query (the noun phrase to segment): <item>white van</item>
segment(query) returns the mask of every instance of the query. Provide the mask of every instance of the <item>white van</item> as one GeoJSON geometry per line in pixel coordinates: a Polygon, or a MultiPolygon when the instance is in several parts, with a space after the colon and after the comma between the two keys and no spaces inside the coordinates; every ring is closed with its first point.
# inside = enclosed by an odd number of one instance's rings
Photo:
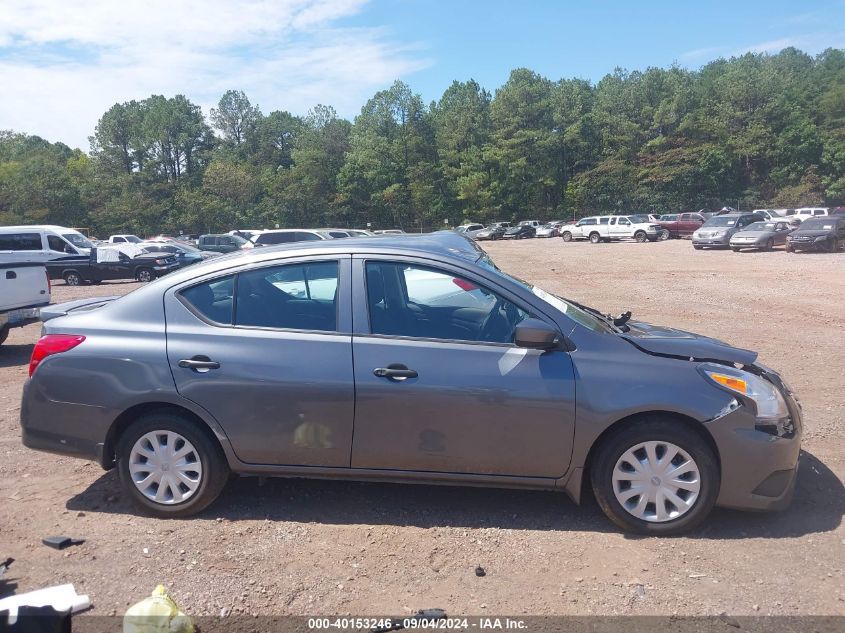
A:
{"type": "Polygon", "coordinates": [[[52,225],[27,225],[23,226],[0,226],[0,262],[45,262],[71,256],[88,255],[93,245],[83,234],[73,229],[52,225]]]}

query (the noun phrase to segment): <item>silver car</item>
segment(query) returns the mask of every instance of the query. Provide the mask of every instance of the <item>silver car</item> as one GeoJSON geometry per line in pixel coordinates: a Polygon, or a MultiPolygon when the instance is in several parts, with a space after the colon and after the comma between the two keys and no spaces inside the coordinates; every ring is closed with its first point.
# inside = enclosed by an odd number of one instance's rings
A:
{"type": "Polygon", "coordinates": [[[760,249],[770,251],[775,247],[786,243],[786,237],[794,228],[786,221],[760,221],[752,223],[730,237],[730,247],[735,253],[745,249],[760,249]]]}
{"type": "Polygon", "coordinates": [[[326,240],[262,248],[209,260],[161,278],[121,298],[88,299],[48,308],[43,336],[34,347],[20,412],[23,444],[31,448],[96,460],[106,469],[116,467],[127,495],[147,512],[166,518],[198,513],[216,499],[231,474],[403,481],[563,490],[578,502],[588,484],[607,516],[626,530],[667,535],[700,525],[714,505],[761,510],[785,507],[793,494],[802,432],[801,411],[792,393],[776,372],[756,362],[757,354],[704,336],[632,320],[629,312],[615,319],[503,273],[473,241],[449,231],[430,235],[326,240]]]}

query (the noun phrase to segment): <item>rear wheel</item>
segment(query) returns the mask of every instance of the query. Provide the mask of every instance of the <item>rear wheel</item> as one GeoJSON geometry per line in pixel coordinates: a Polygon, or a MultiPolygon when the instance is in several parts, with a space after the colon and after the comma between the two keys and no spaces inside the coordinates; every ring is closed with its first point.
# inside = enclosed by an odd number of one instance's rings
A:
{"type": "Polygon", "coordinates": [[[564,242],[569,242],[572,240],[572,236],[571,232],[567,231],[565,231],[561,236],[564,242]]]}
{"type": "Polygon", "coordinates": [[[647,240],[647,236],[645,232],[643,231],[637,231],[634,236],[634,240],[639,243],[645,243],[647,240]]]}
{"type": "Polygon", "coordinates": [[[137,280],[144,283],[152,281],[154,275],[153,271],[147,268],[143,268],[137,271],[137,280]]]}
{"type": "Polygon", "coordinates": [[[193,515],[204,509],[218,497],[228,479],[229,469],[221,448],[193,422],[176,413],[166,412],[155,412],[143,416],[130,425],[121,436],[117,446],[118,471],[122,485],[135,503],[148,513],[158,517],[175,518],[193,515]]]}
{"type": "Polygon", "coordinates": [[[601,240],[599,233],[595,232],[594,232],[589,235],[589,241],[593,244],[598,244],[601,240]]]}
{"type": "Polygon", "coordinates": [[[591,471],[592,487],[598,503],[609,518],[623,529],[646,534],[672,535],[692,529],[702,522],[715,504],[720,484],[720,471],[714,452],[700,435],[680,421],[667,418],[654,418],[644,420],[622,428],[605,439],[599,447],[592,462],[591,471]]]}
{"type": "Polygon", "coordinates": [[[83,280],[81,276],[78,272],[74,271],[68,271],[64,273],[63,278],[66,284],[70,286],[78,286],[82,284],[83,280]]]}

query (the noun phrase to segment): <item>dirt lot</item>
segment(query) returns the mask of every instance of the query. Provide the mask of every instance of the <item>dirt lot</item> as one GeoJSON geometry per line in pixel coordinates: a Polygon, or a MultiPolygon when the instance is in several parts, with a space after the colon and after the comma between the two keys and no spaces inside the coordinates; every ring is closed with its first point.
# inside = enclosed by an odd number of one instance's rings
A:
{"type": "MultiPolygon", "coordinates": [[[[271,479],[261,488],[253,478],[233,482],[207,513],[190,520],[162,521],[139,516],[121,493],[116,477],[91,463],[29,451],[21,446],[18,422],[20,392],[38,325],[14,331],[0,352],[0,553],[17,559],[10,574],[21,591],[69,581],[91,596],[97,613],[119,613],[163,582],[192,614],[246,613],[251,614],[399,614],[426,607],[441,607],[453,614],[845,614],[845,531],[843,527],[845,450],[845,254],[695,252],[688,241],[593,245],[552,239],[489,244],[488,249],[500,267],[547,289],[614,313],[632,309],[636,318],[691,329],[760,351],[761,361],[782,371],[802,398],[806,417],[805,448],[795,503],[787,512],[771,515],[716,510],[705,528],[681,539],[636,538],[619,533],[591,502],[580,509],[562,495],[554,493],[271,479]],[[85,544],[60,552],[41,546],[40,538],[56,533],[87,539],[85,544]],[[477,565],[485,567],[486,577],[473,574],[477,565]]],[[[137,283],[107,283],[99,287],[54,287],[54,300],[129,292],[137,283]]]]}

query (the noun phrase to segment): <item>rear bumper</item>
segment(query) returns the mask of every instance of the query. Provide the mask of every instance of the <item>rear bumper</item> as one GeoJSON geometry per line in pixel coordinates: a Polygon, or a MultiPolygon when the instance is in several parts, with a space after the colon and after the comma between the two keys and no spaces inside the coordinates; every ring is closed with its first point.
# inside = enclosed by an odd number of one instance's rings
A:
{"type": "MultiPolygon", "coordinates": [[[[0,328],[7,327],[22,327],[32,323],[36,323],[40,321],[40,307],[29,307],[27,308],[18,309],[5,312],[0,312],[0,328]]],[[[49,303],[43,303],[44,307],[49,303]]]]}
{"type": "Polygon", "coordinates": [[[90,406],[55,402],[47,399],[35,389],[30,378],[25,382],[21,399],[20,418],[22,442],[24,446],[36,450],[86,459],[100,461],[103,445],[112,419],[107,410],[90,406]]]}

